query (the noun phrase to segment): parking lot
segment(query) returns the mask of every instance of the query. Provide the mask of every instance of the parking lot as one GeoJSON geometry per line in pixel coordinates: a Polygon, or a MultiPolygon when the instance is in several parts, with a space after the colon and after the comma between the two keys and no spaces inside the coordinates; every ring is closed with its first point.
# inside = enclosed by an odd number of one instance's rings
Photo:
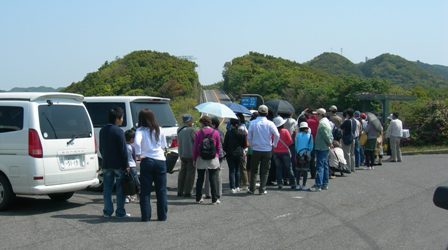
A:
{"type": "MultiPolygon", "coordinates": [[[[446,249],[448,245],[448,211],[435,207],[431,201],[435,187],[448,184],[447,155],[416,155],[404,157],[404,163],[386,163],[372,171],[361,170],[347,177],[340,177],[330,181],[330,190],[316,193],[270,188],[267,195],[231,194],[227,187],[227,167],[223,167],[224,194],[220,205],[195,204],[193,198],[176,198],[177,173],[168,176],[169,196],[168,222],[152,221],[148,223],[141,223],[138,203],[127,204],[126,208],[133,216],[128,219],[106,219],[101,216],[103,206],[101,193],[87,191],[77,192],[67,203],[57,203],[44,196],[20,197],[9,211],[0,212],[0,248],[77,249],[144,249],[233,249],[261,249],[446,249]]],[[[156,219],[154,202],[152,219],[156,219]]]]}

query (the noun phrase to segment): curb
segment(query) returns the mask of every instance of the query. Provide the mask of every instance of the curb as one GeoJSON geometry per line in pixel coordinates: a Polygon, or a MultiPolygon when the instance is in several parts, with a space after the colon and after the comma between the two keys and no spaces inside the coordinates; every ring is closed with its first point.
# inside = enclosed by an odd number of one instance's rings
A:
{"type": "Polygon", "coordinates": [[[430,150],[420,151],[416,151],[402,152],[402,155],[411,155],[428,154],[448,154],[448,149],[443,149],[439,150],[430,150]]]}

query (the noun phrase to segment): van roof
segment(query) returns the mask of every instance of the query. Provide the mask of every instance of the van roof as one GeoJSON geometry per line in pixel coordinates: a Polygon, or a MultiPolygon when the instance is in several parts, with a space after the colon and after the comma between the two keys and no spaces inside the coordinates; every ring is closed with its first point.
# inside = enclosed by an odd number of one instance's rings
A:
{"type": "Polygon", "coordinates": [[[91,101],[110,102],[120,101],[139,102],[155,101],[158,102],[168,102],[171,100],[168,98],[157,97],[149,96],[89,96],[91,97],[86,97],[83,99],[87,102],[91,101]]]}
{"type": "Polygon", "coordinates": [[[57,98],[72,99],[77,101],[82,102],[84,98],[84,96],[77,94],[70,93],[56,92],[2,92],[4,93],[0,93],[0,100],[16,100],[33,101],[52,98],[57,98]]]}

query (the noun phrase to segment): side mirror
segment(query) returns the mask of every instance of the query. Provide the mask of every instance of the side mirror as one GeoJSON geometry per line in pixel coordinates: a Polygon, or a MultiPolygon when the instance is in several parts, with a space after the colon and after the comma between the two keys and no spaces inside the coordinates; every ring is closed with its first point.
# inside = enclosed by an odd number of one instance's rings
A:
{"type": "Polygon", "coordinates": [[[433,201],[436,206],[448,210],[448,186],[440,186],[435,190],[433,198],[433,201]]]}

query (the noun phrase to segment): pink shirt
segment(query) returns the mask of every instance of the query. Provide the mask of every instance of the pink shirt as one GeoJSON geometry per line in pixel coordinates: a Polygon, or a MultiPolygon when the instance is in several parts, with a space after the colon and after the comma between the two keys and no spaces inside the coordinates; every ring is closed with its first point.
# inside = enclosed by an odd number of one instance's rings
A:
{"type": "Polygon", "coordinates": [[[195,136],[193,150],[193,160],[196,161],[199,156],[199,147],[204,137],[203,135],[207,135],[213,133],[212,139],[213,138],[214,139],[216,151],[216,157],[219,157],[220,147],[221,147],[220,142],[220,135],[218,130],[214,130],[210,127],[207,126],[197,131],[196,130],[195,136]],[[203,132],[200,131],[202,130],[203,132]]]}
{"type": "Polygon", "coordinates": [[[276,146],[273,150],[274,153],[288,153],[288,148],[283,145],[283,144],[280,140],[284,142],[287,146],[289,146],[293,143],[292,138],[288,130],[284,128],[283,128],[279,130],[280,135],[280,139],[276,146]]]}

